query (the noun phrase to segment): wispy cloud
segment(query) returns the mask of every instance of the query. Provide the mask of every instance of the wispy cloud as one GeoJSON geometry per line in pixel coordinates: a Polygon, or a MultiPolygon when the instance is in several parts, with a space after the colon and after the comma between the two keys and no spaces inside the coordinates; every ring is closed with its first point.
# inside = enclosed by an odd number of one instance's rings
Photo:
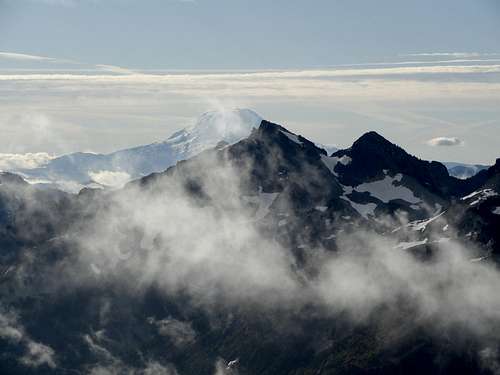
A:
{"type": "Polygon", "coordinates": [[[432,74],[475,74],[500,73],[500,64],[492,64],[490,65],[463,65],[459,66],[453,65],[419,66],[391,67],[356,69],[332,69],[302,70],[287,70],[227,73],[206,73],[174,74],[170,73],[160,74],[151,74],[136,72],[129,69],[108,65],[94,65],[99,70],[103,70],[114,73],[127,73],[123,76],[105,75],[97,73],[93,75],[83,75],[58,73],[44,74],[40,73],[28,74],[6,74],[0,75],[0,81],[13,80],[80,80],[87,81],[91,80],[108,81],[131,81],[152,82],[192,79],[200,80],[207,79],[231,79],[242,80],[265,79],[311,79],[353,77],[372,77],[432,74]]]}
{"type": "Polygon", "coordinates": [[[79,3],[95,3],[101,1],[99,0],[14,0],[19,2],[23,1],[27,3],[36,3],[49,5],[60,6],[74,6],[78,4],[79,3]]]}
{"type": "MultiPolygon", "coordinates": [[[[87,3],[100,3],[105,1],[103,0],[9,0],[12,1],[19,2],[23,1],[29,3],[36,3],[49,5],[54,6],[64,6],[69,7],[87,3]]],[[[197,3],[197,0],[167,0],[171,2],[186,3],[197,3]]]]}
{"type": "Polygon", "coordinates": [[[5,171],[22,169],[26,169],[35,168],[41,166],[49,161],[54,157],[47,153],[41,152],[39,153],[30,153],[20,154],[4,153],[0,153],[0,171],[5,170],[5,171]]]}
{"type": "Polygon", "coordinates": [[[419,53],[401,54],[400,56],[426,57],[444,57],[465,58],[489,57],[496,56],[500,56],[500,53],[491,53],[469,52],[424,52],[423,53],[419,53]]]}
{"type": "Polygon", "coordinates": [[[129,180],[130,182],[131,177],[128,173],[124,172],[116,171],[100,171],[96,172],[90,172],[89,174],[93,181],[105,186],[112,187],[121,187],[125,185],[129,180]]]}
{"type": "Polygon", "coordinates": [[[21,53],[5,52],[0,52],[0,59],[16,60],[23,61],[50,61],[54,62],[59,60],[54,58],[41,56],[26,54],[21,53]]]}
{"type": "MultiPolygon", "coordinates": [[[[331,66],[329,68],[363,67],[379,67],[406,66],[427,65],[457,64],[486,63],[500,62],[499,58],[470,58],[472,57],[464,58],[453,58],[449,55],[447,59],[446,56],[442,56],[443,59],[437,59],[439,60],[431,59],[423,59],[406,61],[384,62],[359,63],[351,64],[343,64],[331,66]]],[[[498,56],[493,54],[490,57],[498,56]]],[[[403,56],[409,57],[409,55],[405,55],[403,56]]],[[[415,58],[417,56],[411,55],[415,58]]],[[[418,55],[422,57],[424,56],[418,55]]]]}
{"type": "Polygon", "coordinates": [[[18,315],[12,311],[6,311],[0,304],[0,338],[6,340],[12,344],[20,346],[25,353],[22,357],[19,358],[20,363],[28,367],[39,368],[37,367],[45,365],[53,369],[56,367],[55,356],[54,350],[50,347],[40,342],[34,341],[26,331],[25,327],[20,323],[18,315]]]}
{"type": "Polygon", "coordinates": [[[477,163],[490,163],[496,156],[498,113],[497,101],[500,96],[500,64],[472,64],[460,65],[393,66],[323,69],[260,71],[140,71],[136,73],[127,71],[105,72],[102,67],[91,66],[84,72],[55,70],[27,72],[4,71],[0,75],[0,128],[5,136],[0,142],[0,151],[17,154],[29,152],[48,151],[57,154],[80,150],[90,150],[104,152],[161,139],[186,124],[187,119],[213,107],[213,101],[222,102],[229,107],[249,107],[257,110],[270,119],[280,121],[325,143],[335,143],[345,147],[362,132],[376,127],[403,144],[410,134],[414,137],[408,146],[412,152],[434,160],[457,159],[477,163]],[[20,125],[20,114],[28,112],[46,116],[54,125],[54,134],[33,140],[30,131],[35,125],[20,125]],[[440,135],[460,137],[467,140],[467,156],[457,155],[463,149],[456,147],[425,147],[427,140],[440,135]],[[480,118],[491,123],[480,131],[470,128],[471,122],[462,116],[452,115],[455,110],[472,112],[469,118],[480,118]],[[315,109],[308,121],[318,126],[307,126],[302,122],[294,119],[298,107],[315,109]],[[421,113],[435,117],[422,119],[410,116],[408,110],[423,107],[427,109],[421,113]],[[400,134],[389,126],[399,122],[404,124],[400,134]],[[451,108],[451,112],[446,111],[434,112],[434,108],[451,108]],[[343,130],[334,134],[329,131],[333,126],[343,130]],[[373,114],[384,115],[374,122],[373,114]],[[440,118],[449,122],[440,123],[440,118]],[[54,139],[61,141],[54,145],[54,139]]]}
{"type": "Polygon", "coordinates": [[[431,146],[457,146],[462,145],[465,143],[463,141],[456,137],[437,137],[431,139],[427,141],[427,144],[431,146]]]}
{"type": "Polygon", "coordinates": [[[98,63],[95,67],[104,71],[121,74],[136,74],[138,73],[134,71],[129,69],[113,65],[99,64],[98,63]]]}
{"type": "Polygon", "coordinates": [[[91,70],[95,70],[97,72],[108,72],[118,74],[138,74],[138,73],[130,69],[114,65],[104,64],[91,64],[74,60],[69,59],[65,59],[53,57],[43,56],[22,53],[12,52],[5,52],[0,52],[0,60],[14,60],[22,62],[42,63],[61,64],[65,64],[76,65],[91,68],[91,70]]]}

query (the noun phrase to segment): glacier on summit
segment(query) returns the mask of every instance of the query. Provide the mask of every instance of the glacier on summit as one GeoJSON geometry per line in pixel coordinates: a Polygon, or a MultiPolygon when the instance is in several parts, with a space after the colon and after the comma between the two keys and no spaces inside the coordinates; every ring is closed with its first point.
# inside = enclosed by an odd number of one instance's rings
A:
{"type": "Polygon", "coordinates": [[[20,175],[32,184],[48,186],[75,193],[84,187],[120,187],[127,182],[153,173],[162,171],[182,160],[188,159],[205,150],[215,147],[221,142],[232,144],[248,136],[254,128],[258,128],[262,119],[257,113],[249,109],[235,109],[207,112],[200,116],[194,125],[176,132],[166,140],[136,147],[122,150],[107,154],[101,154],[78,152],[54,158],[34,168],[22,168],[8,170],[20,175]]]}

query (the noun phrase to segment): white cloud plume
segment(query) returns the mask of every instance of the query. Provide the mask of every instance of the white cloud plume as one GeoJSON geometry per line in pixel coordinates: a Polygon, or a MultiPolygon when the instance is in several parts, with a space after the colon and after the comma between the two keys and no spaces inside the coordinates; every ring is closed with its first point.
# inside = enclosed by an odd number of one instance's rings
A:
{"type": "Polygon", "coordinates": [[[96,365],[90,369],[89,375],[179,375],[175,368],[172,366],[165,366],[159,363],[160,362],[151,361],[142,368],[133,368],[124,364],[125,363],[119,362],[108,365],[96,365]]]}
{"type": "Polygon", "coordinates": [[[500,53],[490,53],[470,52],[426,52],[422,53],[418,53],[404,54],[400,56],[428,57],[445,57],[464,58],[487,57],[496,56],[500,56],[500,53]]]}
{"type": "Polygon", "coordinates": [[[128,173],[119,171],[97,171],[95,172],[90,172],[89,175],[92,180],[99,184],[109,187],[113,187],[117,188],[121,187],[130,181],[131,177],[128,173]]]}
{"type": "MultiPolygon", "coordinates": [[[[14,60],[24,62],[40,63],[63,64],[76,65],[78,66],[90,68],[90,71],[95,73],[102,72],[108,72],[116,74],[139,74],[132,70],[118,66],[114,65],[104,64],[91,64],[74,60],[43,56],[27,54],[23,53],[11,52],[7,52],[3,51],[5,52],[0,52],[0,60],[14,60]]],[[[62,2],[66,3],[70,4],[69,0],[62,2]]]]}
{"type": "Polygon", "coordinates": [[[427,144],[431,146],[457,146],[462,145],[465,143],[463,141],[456,137],[436,137],[427,141],[427,144]]]}
{"type": "MultiPolygon", "coordinates": [[[[326,308],[332,313],[345,312],[355,320],[364,320],[379,306],[397,306],[403,300],[412,307],[417,315],[416,320],[431,327],[447,327],[459,324],[467,331],[480,335],[498,335],[491,328],[492,321],[500,323],[500,299],[494,287],[500,283],[500,273],[487,262],[472,263],[472,252],[458,242],[450,241],[436,244],[440,251],[432,262],[421,262],[410,253],[397,248],[397,239],[381,236],[361,230],[345,236],[337,232],[338,253],[332,253],[317,249],[309,249],[305,258],[306,269],[301,270],[291,253],[271,238],[262,235],[255,214],[262,211],[259,195],[244,199],[246,193],[240,190],[241,166],[237,171],[223,167],[209,153],[199,157],[195,174],[209,199],[211,205],[200,205],[187,194],[179,181],[164,178],[159,186],[142,189],[131,187],[116,195],[113,202],[115,208],[98,217],[79,238],[82,264],[94,264],[100,269],[99,277],[112,274],[120,284],[133,280],[131,287],[140,289],[151,284],[158,285],[166,294],[175,295],[181,291],[191,296],[196,305],[210,307],[217,304],[267,309],[270,305],[291,309],[310,304],[326,308]],[[308,274],[307,269],[313,269],[315,277],[308,274]]],[[[278,196],[271,204],[286,211],[287,202],[278,196]]],[[[181,178],[190,176],[190,171],[181,169],[174,175],[181,178]]],[[[168,333],[178,332],[178,327],[168,333]]]]}
{"type": "MultiPolygon", "coordinates": [[[[428,74],[473,74],[500,73],[500,64],[482,65],[446,65],[424,66],[384,67],[378,68],[338,69],[298,70],[266,71],[256,71],[244,73],[231,72],[227,73],[194,73],[188,74],[184,73],[174,74],[170,73],[162,74],[130,74],[122,76],[95,74],[91,75],[65,74],[52,73],[48,74],[0,74],[0,81],[36,81],[53,80],[84,81],[102,83],[108,82],[139,83],[173,83],[185,81],[193,82],[214,81],[229,81],[233,80],[246,81],[257,79],[314,79],[342,77],[394,76],[428,74]]],[[[100,65],[101,69],[107,65],[100,65]]]]}
{"type": "Polygon", "coordinates": [[[496,375],[500,374],[500,360],[498,346],[494,345],[495,346],[488,346],[481,350],[479,354],[480,360],[483,367],[484,368],[491,371],[492,374],[496,375]]]}
{"type": "Polygon", "coordinates": [[[500,95],[500,83],[494,80],[486,82],[480,81],[450,81],[441,79],[448,74],[492,73],[500,71],[500,65],[479,65],[475,66],[431,66],[354,69],[320,70],[235,73],[129,74],[125,75],[109,74],[0,74],[0,81],[4,82],[5,90],[26,90],[31,87],[32,95],[38,93],[42,100],[47,100],[47,95],[59,97],[69,93],[73,95],[80,94],[81,101],[103,96],[107,92],[106,101],[126,100],[129,96],[145,102],[141,93],[148,93],[149,100],[153,101],[160,95],[185,95],[206,98],[215,96],[233,98],[239,96],[255,98],[277,97],[326,98],[335,98],[342,100],[355,97],[359,100],[370,98],[398,100],[416,100],[434,98],[491,98],[500,95]],[[434,80],[418,80],[419,74],[434,74],[434,80]],[[37,90],[40,86],[44,87],[43,95],[37,90]],[[357,79],[357,81],[346,80],[345,78],[357,79]],[[150,96],[151,92],[155,92],[155,96],[150,96]]]}
{"type": "Polygon", "coordinates": [[[238,375],[239,373],[236,368],[232,368],[226,361],[221,358],[219,358],[215,363],[214,375],[238,375]]]}
{"type": "Polygon", "coordinates": [[[97,364],[91,367],[88,373],[91,375],[172,375],[179,375],[174,366],[161,364],[155,361],[147,361],[140,367],[131,367],[115,356],[100,343],[105,337],[103,330],[92,334],[87,334],[83,336],[83,340],[88,346],[90,350],[98,359],[97,364]]]}
{"type": "Polygon", "coordinates": [[[47,57],[34,55],[18,53],[8,52],[0,52],[0,59],[6,59],[24,61],[56,61],[58,60],[53,58],[47,57]]]}
{"type": "Polygon", "coordinates": [[[54,350],[48,346],[42,343],[33,340],[19,321],[18,315],[13,312],[5,310],[1,305],[0,308],[0,338],[16,344],[21,345],[24,349],[24,354],[19,358],[19,362],[28,367],[38,367],[44,365],[54,369],[56,366],[54,350]]]}
{"type": "Polygon", "coordinates": [[[17,323],[17,316],[10,312],[0,311],[0,338],[10,340],[8,341],[20,342],[24,336],[24,330],[17,323]]]}
{"type": "Polygon", "coordinates": [[[99,64],[98,64],[94,66],[101,70],[119,74],[137,74],[136,72],[130,69],[125,68],[113,65],[99,64]]]}
{"type": "Polygon", "coordinates": [[[166,318],[161,320],[157,320],[153,318],[148,318],[148,323],[154,325],[157,329],[159,334],[163,336],[168,337],[173,343],[177,347],[182,348],[193,343],[196,339],[196,333],[192,326],[190,322],[185,322],[172,318],[166,318]]]}
{"type": "Polygon", "coordinates": [[[46,365],[51,368],[55,368],[56,364],[54,360],[54,350],[48,346],[41,343],[29,340],[27,343],[27,347],[26,354],[20,358],[20,362],[29,367],[38,367],[42,365],[46,365]]]}
{"type": "Polygon", "coordinates": [[[54,156],[44,152],[38,153],[13,154],[9,153],[0,153],[0,171],[9,171],[23,169],[30,169],[39,167],[45,164],[55,157],[54,156]]]}
{"type": "Polygon", "coordinates": [[[294,291],[297,287],[288,268],[292,261],[284,251],[271,242],[262,239],[249,220],[249,207],[241,206],[236,172],[229,168],[218,167],[216,160],[205,153],[200,171],[206,182],[205,187],[216,203],[217,207],[203,209],[190,199],[179,184],[175,182],[163,184],[159,195],[153,192],[137,190],[132,187],[117,195],[115,203],[126,213],[128,223],[145,229],[140,246],[151,250],[140,256],[134,250],[121,248],[118,240],[111,244],[109,236],[118,229],[114,211],[107,217],[103,216],[91,224],[89,230],[98,232],[88,242],[86,236],[81,237],[82,256],[105,272],[115,273],[121,262],[131,263],[133,272],[141,268],[141,272],[135,276],[139,285],[147,285],[155,279],[167,293],[174,293],[185,288],[202,301],[209,304],[218,297],[238,301],[269,301],[276,294],[285,295],[294,291]],[[155,248],[158,242],[165,243],[166,247],[155,248]]]}
{"type": "MultiPolygon", "coordinates": [[[[317,307],[326,314],[344,313],[355,321],[364,320],[381,306],[410,308],[416,313],[407,319],[437,330],[458,325],[465,334],[500,337],[495,328],[500,321],[500,298],[496,289],[500,282],[500,273],[487,261],[471,263],[472,251],[455,241],[435,243],[439,250],[433,260],[421,262],[410,253],[397,248],[397,239],[379,235],[359,229],[353,234],[337,233],[338,252],[332,253],[319,248],[307,249],[303,260],[305,267],[299,266],[290,250],[262,231],[262,227],[272,228],[272,221],[257,221],[255,215],[264,207],[285,214],[290,203],[282,193],[269,203],[262,194],[241,184],[246,179],[248,160],[237,168],[223,163],[213,153],[206,153],[196,158],[200,164],[191,170],[182,168],[188,163],[181,163],[171,178],[159,179],[158,185],[134,186],[106,197],[106,208],[79,230],[71,234],[79,249],[79,262],[69,262],[71,282],[67,283],[62,272],[56,277],[67,288],[77,283],[105,281],[107,288],[112,281],[136,295],[153,284],[169,296],[177,296],[179,291],[197,306],[210,310],[215,306],[251,308],[267,312],[275,308],[290,311],[303,307],[317,307]],[[208,198],[201,203],[186,192],[182,179],[193,181],[190,177],[197,177],[193,185],[201,184],[208,198]]],[[[195,332],[188,322],[168,318],[148,320],[161,334],[183,345],[195,341],[195,332]]],[[[91,336],[86,342],[90,349],[107,360],[91,370],[92,374],[142,374],[143,369],[131,370],[91,336]]],[[[228,374],[227,365],[222,361],[217,368],[220,374],[228,374]]],[[[17,331],[3,330],[11,337],[18,337],[17,331]]],[[[161,371],[174,371],[160,364],[161,371]]]]}

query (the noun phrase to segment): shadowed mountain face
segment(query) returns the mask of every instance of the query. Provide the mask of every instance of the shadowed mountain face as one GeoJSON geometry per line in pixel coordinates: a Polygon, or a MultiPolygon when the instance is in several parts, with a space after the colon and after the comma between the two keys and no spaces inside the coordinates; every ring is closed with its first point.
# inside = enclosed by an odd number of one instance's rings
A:
{"type": "Polygon", "coordinates": [[[350,149],[336,152],[332,155],[339,157],[347,156],[353,161],[339,168],[341,171],[341,179],[347,184],[352,185],[362,183],[383,173],[383,171],[387,171],[392,174],[401,173],[414,178],[425,185],[427,189],[444,194],[451,189],[452,182],[445,167],[440,163],[423,161],[407,153],[399,147],[391,143],[375,132],[370,132],[365,134],[356,141],[354,143],[350,149]]]}
{"type": "Polygon", "coordinates": [[[374,132],[365,134],[349,148],[329,155],[311,141],[264,120],[249,136],[233,144],[220,144],[161,172],[142,177],[117,191],[85,189],[75,196],[56,190],[40,190],[12,174],[0,175],[1,266],[0,275],[0,372],[11,374],[282,374],[493,374],[498,367],[500,330],[500,275],[495,266],[499,252],[500,184],[499,163],[469,179],[451,178],[443,164],[419,160],[374,132]]]}

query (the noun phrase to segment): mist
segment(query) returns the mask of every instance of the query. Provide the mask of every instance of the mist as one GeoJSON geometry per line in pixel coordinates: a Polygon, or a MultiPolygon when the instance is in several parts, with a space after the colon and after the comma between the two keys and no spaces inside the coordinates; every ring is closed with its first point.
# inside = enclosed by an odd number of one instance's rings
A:
{"type": "MultiPolygon", "coordinates": [[[[432,254],[421,254],[401,246],[402,240],[415,240],[415,233],[404,216],[377,219],[389,228],[399,227],[398,231],[378,233],[359,222],[354,230],[352,224],[341,226],[335,231],[336,251],[299,244],[301,257],[297,255],[297,244],[287,240],[292,234],[286,229],[276,230],[283,217],[293,223],[296,208],[287,192],[255,184],[252,160],[243,156],[235,163],[224,145],[218,150],[209,150],[166,171],[128,184],[121,190],[83,191],[76,202],[65,208],[72,213],[67,219],[53,212],[53,206],[68,204],[66,199],[28,187],[24,198],[22,223],[42,212],[52,213],[45,219],[65,229],[61,235],[50,240],[54,245],[62,243],[68,254],[42,269],[40,283],[43,292],[53,296],[98,288],[132,296],[145,295],[154,287],[168,300],[180,298],[186,311],[197,309],[205,312],[214,326],[227,324],[234,311],[250,312],[270,320],[274,333],[301,331],[295,320],[337,319],[353,326],[373,324],[404,337],[405,332],[421,329],[437,337],[449,335],[475,341],[480,349],[478,355],[484,367],[493,370],[498,367],[496,342],[500,336],[500,296],[497,291],[500,280],[500,273],[494,264],[486,259],[475,261],[477,249],[454,238],[443,239],[439,233],[431,234],[432,254]]],[[[152,358],[142,358],[141,367],[133,367],[111,351],[106,328],[118,309],[129,309],[125,306],[114,306],[112,296],[101,298],[95,307],[100,322],[80,338],[98,362],[87,368],[90,374],[183,374],[171,365],[157,362],[152,358]]],[[[170,342],[174,351],[181,352],[199,344],[198,327],[189,320],[189,313],[175,315],[135,317],[139,324],[170,342]]],[[[58,351],[29,337],[13,310],[0,314],[0,336],[24,348],[24,361],[34,367],[44,365],[56,368],[58,364],[58,351]]],[[[15,273],[21,296],[33,275],[33,266],[45,256],[34,250],[25,252],[15,273]]],[[[217,360],[213,365],[214,374],[236,374],[238,369],[228,366],[236,357],[217,360]]],[[[33,242],[43,234],[37,226],[23,226],[23,237],[33,242]]],[[[313,181],[318,171],[308,168],[300,185],[313,181]]],[[[4,192],[14,198],[20,194],[17,189],[4,192]]],[[[279,154],[269,154],[270,163],[275,163],[279,154]]],[[[448,224],[440,217],[435,220],[442,226],[448,224]]]]}
{"type": "Polygon", "coordinates": [[[217,305],[250,307],[254,309],[295,311],[313,304],[327,315],[346,314],[355,322],[372,319],[374,311],[384,306],[397,311],[399,306],[413,311],[414,324],[438,330],[458,326],[472,335],[497,337],[500,320],[500,297],[496,291],[500,281],[500,274],[494,265],[486,260],[473,262],[475,248],[452,239],[434,241],[434,255],[425,260],[398,246],[401,238],[412,236],[411,229],[403,226],[397,234],[382,235],[361,227],[355,232],[338,230],[337,241],[338,251],[334,252],[319,248],[307,248],[306,257],[299,266],[296,256],[269,229],[272,219],[257,218],[264,212],[272,215],[290,212],[292,204],[283,199],[283,194],[263,193],[261,187],[249,187],[249,168],[236,168],[226,159],[215,152],[209,151],[202,154],[187,166],[182,164],[148,184],[131,184],[122,191],[108,196],[112,202],[78,233],[74,235],[78,245],[81,270],[88,270],[92,281],[109,278],[139,291],[157,284],[166,295],[188,294],[194,304],[210,309],[217,305]]]}

